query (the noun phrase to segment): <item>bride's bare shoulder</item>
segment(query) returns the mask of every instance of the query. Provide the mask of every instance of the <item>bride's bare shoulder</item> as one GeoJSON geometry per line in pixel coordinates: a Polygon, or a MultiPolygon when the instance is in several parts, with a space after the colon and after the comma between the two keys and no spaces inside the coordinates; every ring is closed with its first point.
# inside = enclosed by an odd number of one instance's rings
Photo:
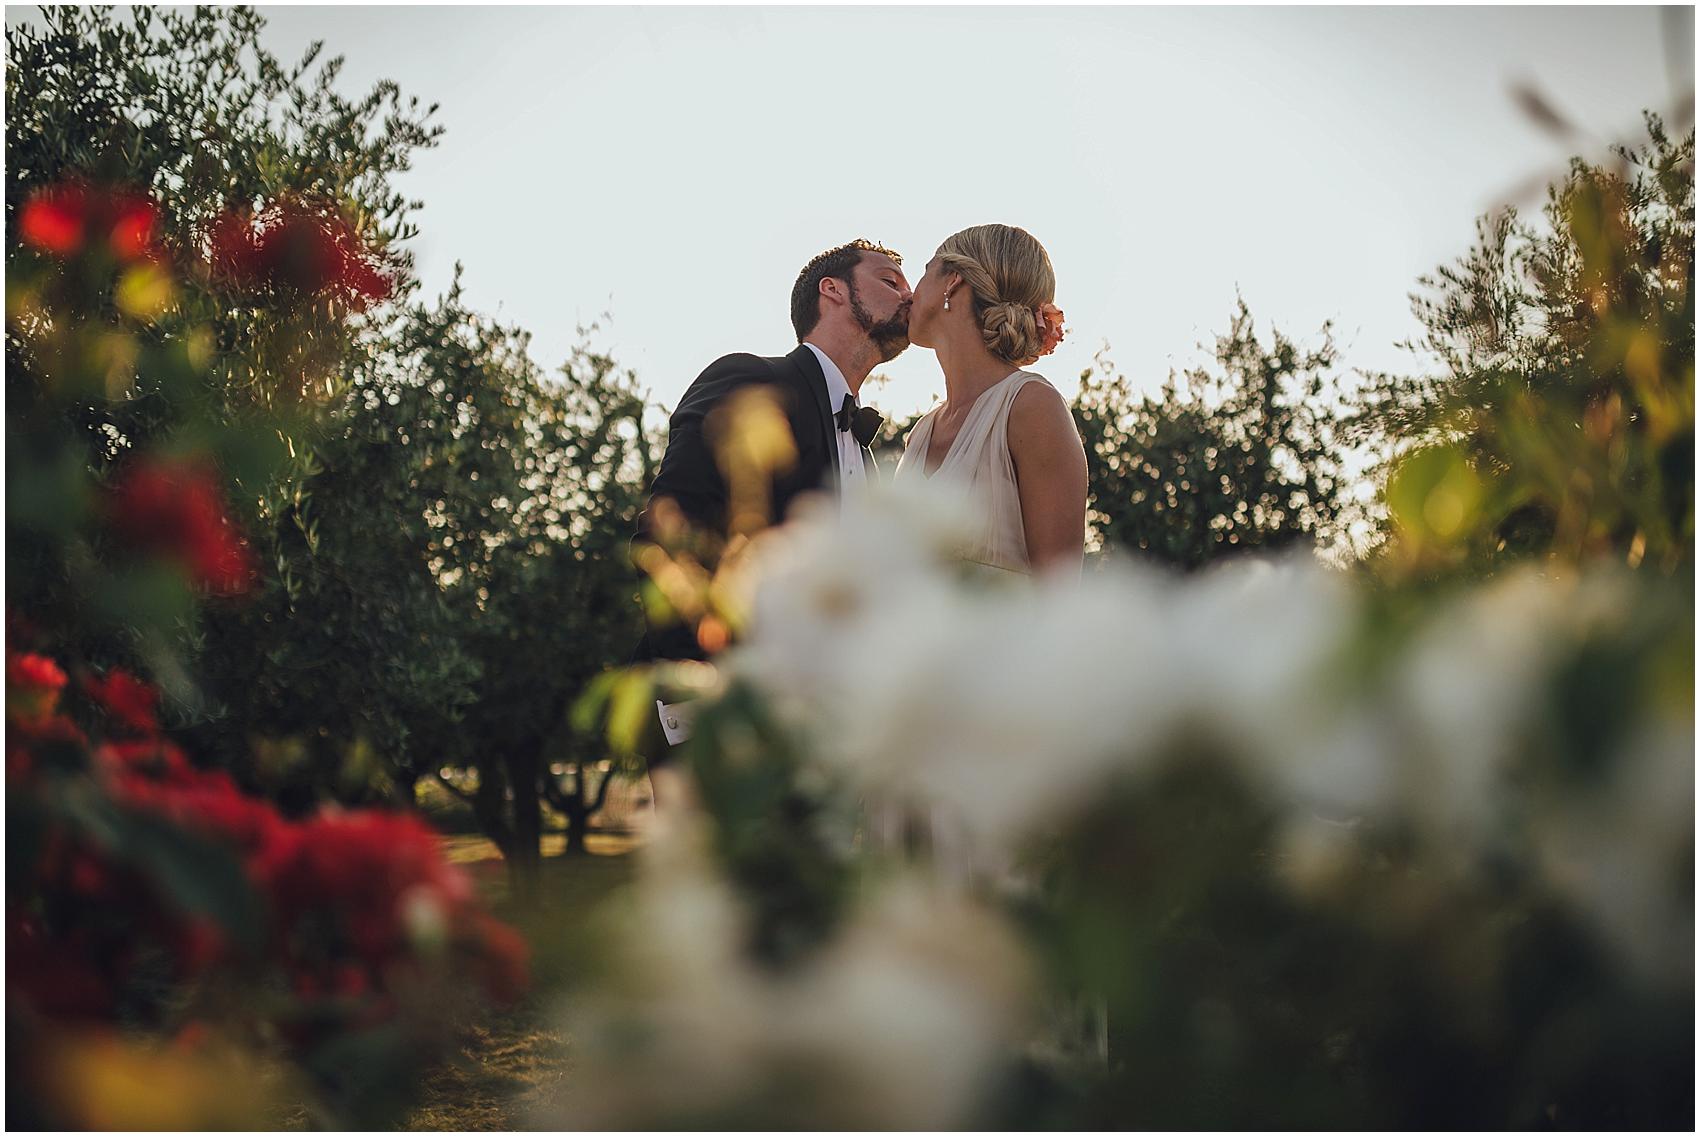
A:
{"type": "Polygon", "coordinates": [[[1028,371],[1029,378],[1018,390],[1010,407],[1010,423],[1012,430],[1021,427],[1044,430],[1047,425],[1066,423],[1072,431],[1073,417],[1068,402],[1044,376],[1028,371]]]}
{"type": "Polygon", "coordinates": [[[1007,434],[1011,456],[1019,463],[1024,455],[1052,454],[1059,450],[1078,451],[1082,446],[1071,408],[1065,398],[1042,376],[1030,372],[1038,381],[1026,381],[1016,394],[1009,411],[1007,434]]]}

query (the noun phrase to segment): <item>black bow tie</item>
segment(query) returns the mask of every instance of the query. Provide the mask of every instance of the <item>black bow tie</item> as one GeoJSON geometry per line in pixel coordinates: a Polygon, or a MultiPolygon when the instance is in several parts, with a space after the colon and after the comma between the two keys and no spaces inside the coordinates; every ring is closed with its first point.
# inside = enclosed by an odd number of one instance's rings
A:
{"type": "Polygon", "coordinates": [[[871,407],[859,407],[853,394],[846,393],[840,408],[835,417],[837,429],[841,431],[850,430],[860,446],[869,446],[877,435],[884,418],[871,407]]]}

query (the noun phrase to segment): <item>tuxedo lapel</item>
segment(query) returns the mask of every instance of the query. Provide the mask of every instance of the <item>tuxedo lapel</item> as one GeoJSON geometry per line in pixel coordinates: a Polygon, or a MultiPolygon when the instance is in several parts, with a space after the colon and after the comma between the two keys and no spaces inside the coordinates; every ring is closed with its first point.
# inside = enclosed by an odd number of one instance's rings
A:
{"type": "Polygon", "coordinates": [[[883,481],[880,468],[875,458],[873,449],[869,446],[862,446],[861,449],[866,469],[870,472],[870,481],[877,483],[883,481]]]}
{"type": "Polygon", "coordinates": [[[819,439],[836,478],[842,475],[839,463],[834,417],[828,398],[825,377],[818,360],[808,346],[801,344],[786,357],[800,377],[803,386],[807,387],[817,411],[819,427],[819,439]]]}

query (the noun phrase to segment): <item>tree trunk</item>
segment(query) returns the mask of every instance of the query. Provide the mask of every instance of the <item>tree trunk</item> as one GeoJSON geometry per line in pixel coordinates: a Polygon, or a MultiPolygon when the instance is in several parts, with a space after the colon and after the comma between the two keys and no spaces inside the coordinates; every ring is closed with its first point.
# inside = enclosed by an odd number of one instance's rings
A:
{"type": "Polygon", "coordinates": [[[563,795],[568,824],[566,850],[570,854],[582,855],[589,854],[586,839],[590,812],[586,792],[586,771],[582,764],[575,766],[571,791],[563,795]]]}
{"type": "Polygon", "coordinates": [[[492,761],[478,766],[479,784],[471,800],[481,831],[495,843],[505,862],[511,865],[516,845],[515,836],[506,806],[505,793],[506,779],[502,765],[492,761]]]}
{"type": "Polygon", "coordinates": [[[573,765],[573,782],[570,790],[563,790],[559,782],[552,777],[545,779],[545,791],[552,806],[567,818],[566,854],[588,855],[587,837],[590,819],[603,808],[614,774],[610,772],[605,774],[593,799],[588,794],[588,769],[582,762],[573,765]]]}
{"type": "Polygon", "coordinates": [[[534,756],[507,758],[506,764],[512,797],[513,848],[507,859],[511,882],[517,896],[533,897],[537,895],[541,864],[542,816],[538,767],[534,756]]]}
{"type": "Polygon", "coordinates": [[[396,768],[392,767],[391,775],[398,800],[410,810],[418,810],[418,800],[417,787],[420,777],[416,770],[396,768]]]}

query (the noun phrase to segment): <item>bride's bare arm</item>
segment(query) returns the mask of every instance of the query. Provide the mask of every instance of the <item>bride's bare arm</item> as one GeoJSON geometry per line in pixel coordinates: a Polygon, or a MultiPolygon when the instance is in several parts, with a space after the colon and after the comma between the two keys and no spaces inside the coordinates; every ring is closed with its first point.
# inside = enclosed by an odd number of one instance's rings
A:
{"type": "Polygon", "coordinates": [[[1080,568],[1083,560],[1088,472],[1082,443],[1066,400],[1048,383],[1027,382],[1017,394],[1008,418],[1008,445],[1015,469],[1029,559],[1035,573],[1059,567],[1080,568]]]}

